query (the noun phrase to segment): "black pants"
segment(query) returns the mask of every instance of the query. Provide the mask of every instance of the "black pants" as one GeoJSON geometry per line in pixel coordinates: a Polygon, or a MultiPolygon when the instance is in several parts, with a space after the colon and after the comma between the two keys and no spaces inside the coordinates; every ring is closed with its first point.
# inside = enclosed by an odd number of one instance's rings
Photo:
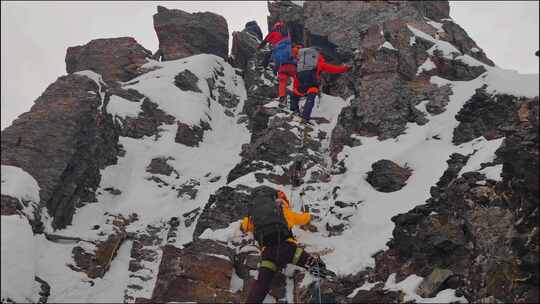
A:
{"type": "Polygon", "coordinates": [[[274,246],[267,247],[262,253],[261,258],[261,264],[258,270],[258,277],[251,287],[246,303],[262,303],[268,292],[271,286],[272,280],[276,272],[281,270],[288,264],[295,264],[302,267],[307,268],[306,264],[310,260],[311,256],[295,244],[287,241],[274,246]]]}
{"type": "MultiPolygon", "coordinates": [[[[302,113],[302,117],[306,120],[310,120],[311,118],[312,109],[313,109],[315,103],[315,99],[318,95],[314,93],[308,93],[307,96],[306,102],[304,105],[302,113]]],[[[296,113],[300,113],[299,104],[300,97],[296,95],[292,94],[291,99],[290,110],[296,113]]]]}

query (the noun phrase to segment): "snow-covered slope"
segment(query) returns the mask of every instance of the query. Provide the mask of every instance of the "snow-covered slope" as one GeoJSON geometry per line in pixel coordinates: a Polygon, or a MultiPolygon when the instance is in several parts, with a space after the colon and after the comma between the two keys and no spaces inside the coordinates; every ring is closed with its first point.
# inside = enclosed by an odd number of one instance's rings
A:
{"type": "MultiPolygon", "coordinates": [[[[441,23],[429,21],[437,34],[431,34],[409,25],[411,47],[421,39],[430,43],[425,59],[411,72],[420,78],[437,69],[441,58],[469,67],[482,68],[486,71],[469,81],[449,80],[437,75],[421,79],[425,86],[450,87],[449,100],[440,113],[429,112],[427,97],[413,107],[426,118],[426,123],[408,122],[400,135],[383,140],[360,132],[350,135],[355,144],[347,145],[332,159],[332,140],[346,109],[352,105],[354,95],[346,99],[322,93],[312,113],[316,120],[312,126],[301,125],[289,112],[279,108],[277,100],[264,92],[273,90],[277,81],[269,69],[251,66],[249,71],[238,71],[218,56],[201,54],[177,60],[159,62],[151,60],[141,67],[145,73],[114,88],[104,83],[100,75],[91,71],[76,72],[95,82],[100,101],[99,112],[113,120],[118,137],[119,154],[116,163],[102,168],[94,201],[79,201],[70,226],[55,231],[46,210],[42,211],[43,230],[35,234],[26,222],[34,217],[41,196],[37,180],[19,167],[2,165],[2,195],[23,202],[23,208],[2,216],[2,298],[22,302],[47,298],[48,302],[128,302],[161,299],[157,283],[179,270],[177,290],[183,283],[204,299],[216,299],[222,294],[241,298],[256,271],[237,263],[244,254],[258,251],[238,229],[243,206],[240,198],[249,197],[250,188],[266,185],[285,191],[298,212],[305,203],[314,215],[313,229],[294,228],[294,233],[307,251],[317,253],[347,284],[349,299],[378,285],[382,290],[403,292],[403,301],[432,302],[467,302],[465,296],[455,294],[454,289],[438,290],[429,297],[422,297],[416,292],[424,277],[412,274],[398,280],[395,273],[383,278],[354,280],[355,275],[376,267],[375,254],[386,249],[396,227],[391,218],[408,211],[432,197],[432,190],[449,167],[448,161],[455,152],[467,156],[466,162],[456,173],[458,178],[469,172],[479,172],[494,183],[502,180],[503,166],[494,153],[506,142],[502,136],[479,136],[459,144],[455,142],[455,131],[460,125],[459,114],[480,90],[491,96],[512,95],[514,99],[538,97],[539,77],[487,65],[460,51],[458,47],[437,37],[445,32],[441,23]],[[404,187],[392,192],[378,191],[367,179],[373,164],[380,160],[389,160],[411,172],[404,187]],[[223,271],[226,288],[201,285],[208,273],[220,280],[223,271]],[[192,244],[200,244],[201,240],[219,241],[203,248],[199,256],[188,250],[192,244]],[[292,186],[290,175],[302,173],[300,186],[292,186]],[[291,150],[272,150],[276,144],[290,145],[291,150]],[[215,219],[217,230],[200,223],[215,219]],[[191,260],[195,260],[196,269],[183,269],[191,260]],[[227,181],[235,169],[244,174],[227,181]],[[155,132],[143,128],[156,123],[155,132]],[[163,274],[166,265],[172,265],[170,273],[163,274]],[[294,170],[300,159],[301,173],[294,170]],[[232,254],[214,253],[215,248],[232,254]],[[232,206],[218,205],[221,199],[232,206]],[[162,259],[164,252],[173,253],[162,259]]],[[[294,266],[285,271],[283,294],[268,295],[267,301],[294,301],[302,290],[308,290],[315,278],[309,274],[299,276],[294,266]]],[[[394,56],[404,45],[384,40],[375,50],[386,56],[394,56]]]]}

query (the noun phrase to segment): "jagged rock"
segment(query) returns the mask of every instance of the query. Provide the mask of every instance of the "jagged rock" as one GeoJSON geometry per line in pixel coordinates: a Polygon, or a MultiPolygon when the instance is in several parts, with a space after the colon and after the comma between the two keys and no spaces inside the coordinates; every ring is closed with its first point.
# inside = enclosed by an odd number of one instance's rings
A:
{"type": "Polygon", "coordinates": [[[2,193],[1,197],[0,214],[3,216],[18,214],[23,209],[23,205],[20,201],[19,199],[11,197],[12,196],[4,195],[2,193]]]}
{"type": "Polygon", "coordinates": [[[40,290],[39,295],[40,297],[37,303],[43,303],[43,304],[47,303],[48,299],[48,298],[50,295],[50,285],[44,280],[37,276],[35,276],[35,281],[39,283],[40,285],[40,290]]]}
{"type": "Polygon", "coordinates": [[[538,259],[530,259],[539,244],[536,240],[538,213],[538,97],[520,102],[508,115],[512,116],[521,110],[521,119],[509,120],[510,127],[499,130],[507,137],[496,153],[503,163],[503,182],[487,181],[481,173],[469,172],[456,177],[469,156],[453,154],[448,161],[449,167],[432,191],[433,197],[428,200],[426,205],[421,205],[406,213],[391,218],[397,226],[393,232],[393,238],[388,244],[390,249],[375,256],[377,278],[383,280],[391,273],[396,273],[399,279],[414,273],[421,276],[428,276],[436,268],[444,268],[455,273],[439,288],[454,288],[472,302],[478,302],[490,298],[505,302],[512,302],[538,299],[538,259]],[[518,287],[512,282],[516,278],[523,279],[518,287]]]}
{"type": "Polygon", "coordinates": [[[197,238],[208,228],[212,230],[222,229],[228,227],[230,223],[242,219],[247,213],[247,205],[251,200],[250,196],[244,193],[244,189],[241,187],[234,188],[228,187],[222,187],[215,192],[215,194],[211,195],[200,216],[195,228],[193,236],[197,238]]]}
{"type": "Polygon", "coordinates": [[[463,28],[457,24],[446,19],[443,23],[443,29],[445,32],[445,40],[449,42],[453,45],[457,47],[462,53],[469,55],[474,58],[490,66],[494,66],[494,63],[487,56],[484,52],[468,35],[463,28]]]}
{"type": "Polygon", "coordinates": [[[171,175],[173,171],[176,172],[176,170],[166,162],[171,159],[175,159],[171,157],[167,158],[161,157],[157,157],[159,158],[153,158],[148,166],[147,165],[146,172],[153,174],[161,174],[169,176],[171,175]]]}
{"type": "Polygon", "coordinates": [[[417,288],[417,294],[425,298],[430,298],[436,296],[437,293],[445,288],[442,287],[446,280],[453,275],[452,271],[445,269],[435,268],[430,275],[423,280],[417,288]]]}
{"type": "Polygon", "coordinates": [[[192,179],[191,179],[178,187],[177,191],[177,195],[178,197],[182,197],[186,196],[191,199],[195,199],[199,190],[196,187],[200,186],[200,182],[196,180],[192,179]]]}
{"type": "Polygon", "coordinates": [[[229,257],[233,255],[227,247],[217,242],[209,240],[199,240],[187,245],[182,250],[171,245],[167,245],[163,247],[163,254],[156,283],[151,300],[154,302],[177,302],[190,301],[210,303],[211,302],[225,302],[229,301],[236,302],[240,301],[239,296],[229,292],[231,276],[233,269],[233,265],[229,257]]]}
{"type": "Polygon", "coordinates": [[[222,16],[208,12],[195,13],[191,14],[181,10],[175,9],[168,9],[158,5],[158,12],[153,16],[154,24],[154,28],[158,37],[160,54],[163,60],[175,60],[197,54],[206,53],[216,55],[226,59],[228,52],[228,38],[229,36],[227,22],[222,16]]]}
{"type": "Polygon", "coordinates": [[[268,2],[268,10],[270,14],[267,19],[268,21],[268,29],[271,29],[277,21],[283,21],[286,25],[291,37],[292,43],[303,43],[304,39],[304,17],[303,8],[300,6],[295,4],[290,1],[277,1],[273,2],[268,2]]]}
{"type": "Polygon", "coordinates": [[[399,303],[403,301],[404,295],[401,291],[393,291],[385,290],[381,288],[377,288],[370,290],[359,290],[356,294],[351,300],[352,303],[399,303]]]}
{"type": "Polygon", "coordinates": [[[466,164],[470,156],[465,156],[458,153],[453,153],[447,161],[448,167],[445,171],[442,176],[437,183],[437,187],[442,188],[446,187],[451,181],[458,177],[458,175],[461,170],[466,164]]]}
{"type": "Polygon", "coordinates": [[[519,105],[516,101],[515,97],[508,95],[497,95],[493,96],[480,89],[470,99],[457,114],[456,119],[461,123],[454,129],[453,144],[459,144],[464,143],[483,135],[486,139],[495,139],[504,136],[502,129],[518,122],[517,110],[519,109],[519,105]]]}
{"type": "Polygon", "coordinates": [[[102,278],[109,269],[110,265],[122,243],[127,237],[126,226],[138,219],[135,215],[126,218],[121,215],[112,217],[111,223],[112,221],[113,230],[105,240],[90,243],[86,241],[80,241],[78,246],[75,246],[72,251],[73,258],[75,262],[75,265],[68,265],[72,270],[85,272],[90,279],[102,278]]]}
{"type": "Polygon", "coordinates": [[[450,85],[446,85],[441,87],[434,85],[432,85],[430,90],[426,93],[427,97],[430,101],[426,105],[426,110],[431,114],[440,114],[444,112],[447,104],[449,103],[449,96],[452,95],[452,91],[450,85]]]}
{"type": "Polygon", "coordinates": [[[144,72],[140,67],[146,63],[151,56],[151,52],[143,47],[132,37],[121,37],[119,38],[95,39],[85,45],[72,47],[68,47],[65,60],[67,73],[72,73],[85,70],[91,70],[102,75],[104,81],[127,81],[136,77],[144,72]]]}
{"type": "Polygon", "coordinates": [[[403,168],[391,161],[387,160],[380,160],[372,164],[372,171],[368,172],[367,181],[377,190],[383,192],[393,192],[398,190],[405,186],[407,179],[412,175],[411,170],[407,168],[403,168]]]}
{"type": "Polygon", "coordinates": [[[177,122],[178,128],[175,138],[175,142],[186,145],[192,147],[198,147],[200,142],[203,140],[204,131],[212,128],[206,123],[201,121],[201,126],[195,125],[190,127],[190,126],[181,122],[177,122]]]}
{"type": "Polygon", "coordinates": [[[271,165],[259,162],[252,162],[248,160],[243,160],[245,161],[242,161],[233,168],[229,173],[227,177],[227,183],[229,183],[240,177],[252,172],[265,169],[270,170],[274,169],[271,165]]]}
{"type": "Polygon", "coordinates": [[[2,131],[1,165],[10,165],[22,168],[36,179],[40,187],[41,206],[46,206],[49,213],[53,218],[52,224],[53,228],[62,228],[71,223],[72,216],[79,203],[95,201],[95,193],[100,181],[100,169],[116,163],[118,151],[118,134],[110,117],[102,114],[97,110],[101,103],[97,83],[85,76],[72,74],[60,78],[46,89],[29,111],[21,115],[8,127],[2,131]]]}
{"type": "Polygon", "coordinates": [[[162,110],[158,108],[158,105],[154,103],[147,98],[144,98],[141,107],[142,112],[136,118],[132,117],[121,118],[116,116],[115,119],[121,121],[121,125],[118,126],[121,136],[136,138],[141,138],[145,136],[158,136],[161,124],[173,124],[176,120],[173,116],[166,113],[162,110]]]}
{"type": "Polygon", "coordinates": [[[236,95],[230,93],[223,87],[218,87],[218,93],[219,91],[218,99],[218,103],[227,108],[236,108],[240,101],[240,98],[236,95]]]}
{"type": "Polygon", "coordinates": [[[424,73],[429,76],[437,75],[446,79],[456,81],[456,80],[465,81],[473,80],[487,71],[483,66],[471,66],[465,63],[460,60],[450,60],[445,58],[441,56],[436,56],[431,58],[436,67],[437,68],[429,72],[424,73]]]}
{"type": "Polygon", "coordinates": [[[187,91],[192,91],[202,93],[200,89],[197,84],[199,80],[197,76],[190,71],[188,70],[184,70],[175,76],[175,85],[182,90],[187,91]]]}
{"type": "MultiPolygon", "coordinates": [[[[130,273],[128,281],[128,285],[124,292],[124,301],[128,302],[132,302],[138,298],[141,287],[146,285],[146,288],[153,288],[153,282],[149,287],[147,282],[151,282],[152,279],[156,278],[157,274],[153,268],[153,265],[157,264],[161,256],[161,248],[163,241],[163,232],[168,228],[164,225],[156,226],[147,225],[142,231],[138,231],[128,238],[133,239],[133,244],[130,253],[130,257],[128,269],[130,273]]],[[[167,235],[167,241],[169,241],[169,235],[167,235]]]]}

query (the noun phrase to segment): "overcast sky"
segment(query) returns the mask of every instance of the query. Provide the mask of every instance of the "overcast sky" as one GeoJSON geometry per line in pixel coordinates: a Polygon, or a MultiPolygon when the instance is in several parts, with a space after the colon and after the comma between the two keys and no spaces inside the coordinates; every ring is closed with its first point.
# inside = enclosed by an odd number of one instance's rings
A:
{"type": "MultiPolygon", "coordinates": [[[[93,39],[126,36],[134,37],[141,45],[153,52],[158,48],[158,40],[153,28],[152,15],[156,13],[156,5],[162,5],[169,8],[178,8],[189,12],[210,11],[222,15],[227,19],[229,32],[241,30],[247,21],[257,20],[265,34],[267,30],[266,19],[268,12],[265,1],[180,1],[152,2],[148,1],[120,2],[107,1],[101,2],[52,2],[2,1],[1,6],[1,129],[5,128],[20,114],[29,110],[35,99],[45,90],[47,86],[66,73],[64,60],[67,47],[85,44],[93,39]]],[[[534,53],[539,47],[539,1],[492,1],[452,1],[450,14],[456,23],[460,24],[495,63],[500,67],[517,70],[523,73],[539,73],[539,62],[534,53]]]]}

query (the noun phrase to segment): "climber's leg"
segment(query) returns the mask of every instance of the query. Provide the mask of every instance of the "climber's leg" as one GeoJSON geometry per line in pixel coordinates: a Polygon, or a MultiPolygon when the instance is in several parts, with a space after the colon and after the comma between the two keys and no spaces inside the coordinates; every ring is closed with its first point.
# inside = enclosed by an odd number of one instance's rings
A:
{"type": "Polygon", "coordinates": [[[307,121],[310,119],[311,119],[311,114],[315,101],[315,99],[317,95],[318,94],[314,92],[310,92],[308,89],[308,93],[306,102],[304,106],[302,115],[303,119],[307,121]]]}

